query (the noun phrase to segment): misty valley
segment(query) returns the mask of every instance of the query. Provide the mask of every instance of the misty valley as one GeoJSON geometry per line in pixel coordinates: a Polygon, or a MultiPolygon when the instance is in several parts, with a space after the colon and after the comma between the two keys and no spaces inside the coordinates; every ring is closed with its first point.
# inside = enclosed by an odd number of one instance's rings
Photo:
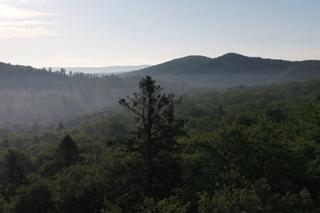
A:
{"type": "MultiPolygon", "coordinates": [[[[213,59],[202,56],[190,56],[169,61],[158,65],[147,67],[135,67],[141,70],[129,72],[122,72],[118,74],[104,75],[100,73],[85,74],[64,69],[37,69],[30,67],[0,63],[0,124],[25,122],[30,123],[58,122],[65,117],[87,112],[97,111],[116,104],[119,98],[127,96],[136,91],[139,80],[146,75],[153,77],[170,92],[180,95],[186,95],[200,92],[225,89],[229,87],[270,85],[294,81],[317,80],[320,76],[319,72],[320,66],[320,61],[307,61],[295,62],[248,57],[233,53],[229,53],[213,59]]],[[[76,71],[83,70],[77,67],[76,71]]],[[[124,66],[124,70],[129,69],[124,66]]]]}
{"type": "Polygon", "coordinates": [[[320,213],[320,1],[312,0],[157,0],[0,0],[0,213],[320,213]]]}
{"type": "Polygon", "coordinates": [[[47,212],[82,212],[86,213],[109,212],[183,213],[192,212],[206,213],[271,212],[320,212],[320,61],[290,61],[259,58],[230,53],[216,58],[190,56],[155,65],[115,74],[87,74],[66,69],[37,69],[32,67],[0,63],[0,212],[42,213],[47,212]]]}

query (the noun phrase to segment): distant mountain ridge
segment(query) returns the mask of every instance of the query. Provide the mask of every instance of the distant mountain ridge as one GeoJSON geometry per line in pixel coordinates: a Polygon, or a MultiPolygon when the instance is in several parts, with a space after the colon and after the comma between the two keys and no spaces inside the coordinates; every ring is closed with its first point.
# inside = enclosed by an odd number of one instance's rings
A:
{"type": "Polygon", "coordinates": [[[89,74],[105,75],[112,74],[117,74],[126,72],[135,71],[149,67],[151,66],[149,65],[137,65],[135,66],[114,66],[96,67],[55,67],[51,69],[55,70],[59,70],[62,68],[68,71],[84,73],[89,74]]]}
{"type": "Polygon", "coordinates": [[[299,61],[291,61],[275,59],[268,59],[257,57],[250,57],[234,53],[229,53],[216,58],[211,58],[203,56],[189,56],[173,60],[143,69],[125,74],[125,76],[141,76],[148,75],[162,79],[178,79],[187,83],[202,85],[213,87],[223,87],[241,85],[254,85],[274,83],[293,81],[309,80],[320,79],[320,61],[315,60],[299,61]]]}

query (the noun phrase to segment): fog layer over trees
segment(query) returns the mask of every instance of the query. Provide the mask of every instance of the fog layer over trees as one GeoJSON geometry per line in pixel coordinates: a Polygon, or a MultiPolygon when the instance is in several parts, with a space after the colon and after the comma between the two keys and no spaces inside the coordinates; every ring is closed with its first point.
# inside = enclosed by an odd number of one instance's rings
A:
{"type": "Polygon", "coordinates": [[[7,64],[0,64],[0,117],[1,123],[8,121],[27,121],[31,122],[52,121],[62,117],[80,112],[92,111],[97,110],[110,105],[116,103],[118,97],[128,95],[129,91],[133,91],[137,80],[133,78],[129,79],[121,79],[115,76],[96,77],[92,75],[87,75],[80,73],[67,73],[63,69],[57,72],[35,69],[30,67],[18,66],[14,66],[7,64]]]}
{"type": "Polygon", "coordinates": [[[244,85],[249,86],[266,85],[274,83],[282,83],[287,82],[320,79],[320,61],[305,61],[297,62],[249,57],[233,53],[230,53],[217,58],[210,58],[202,56],[189,56],[128,73],[108,76],[78,73],[74,73],[62,69],[58,71],[36,69],[24,66],[13,66],[9,64],[0,63],[0,124],[9,123],[25,122],[34,123],[58,121],[67,116],[96,111],[116,104],[118,97],[125,97],[135,91],[137,82],[143,77],[148,75],[153,77],[166,87],[167,91],[179,94],[188,94],[205,90],[207,88],[225,89],[225,88],[244,85]]]}

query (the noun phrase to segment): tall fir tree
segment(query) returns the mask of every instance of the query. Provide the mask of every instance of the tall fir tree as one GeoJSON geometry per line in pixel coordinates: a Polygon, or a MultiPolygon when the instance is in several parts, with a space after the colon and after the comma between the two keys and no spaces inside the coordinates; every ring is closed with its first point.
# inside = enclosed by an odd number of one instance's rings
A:
{"type": "Polygon", "coordinates": [[[58,160],[62,167],[63,166],[69,166],[76,163],[79,159],[79,151],[77,146],[73,139],[68,135],[66,135],[59,145],[58,150],[58,160]]]}
{"type": "Polygon", "coordinates": [[[176,102],[173,94],[168,94],[162,93],[164,88],[156,84],[156,81],[148,76],[140,81],[139,86],[140,91],[127,99],[120,99],[119,103],[124,107],[135,114],[138,124],[134,146],[143,156],[145,164],[147,188],[145,193],[149,196],[161,195],[165,196],[169,194],[172,189],[178,184],[180,176],[176,154],[178,150],[177,136],[181,135],[184,133],[182,129],[183,125],[183,121],[175,119],[175,104],[176,102]]]}

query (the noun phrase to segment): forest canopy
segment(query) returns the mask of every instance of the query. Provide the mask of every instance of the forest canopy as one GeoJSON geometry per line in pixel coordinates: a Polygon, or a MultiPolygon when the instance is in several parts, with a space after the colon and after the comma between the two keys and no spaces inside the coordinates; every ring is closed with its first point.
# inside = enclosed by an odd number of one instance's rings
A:
{"type": "Polygon", "coordinates": [[[0,212],[206,212],[316,212],[320,210],[319,202],[320,170],[319,166],[320,104],[319,100],[320,82],[314,81],[257,87],[238,87],[220,91],[215,90],[188,96],[182,99],[169,93],[152,78],[146,77],[141,80],[135,93],[131,96],[118,101],[123,108],[91,113],[74,118],[61,121],[55,129],[41,126],[29,126],[1,129],[0,154],[1,158],[0,171],[1,183],[0,212]]]}

